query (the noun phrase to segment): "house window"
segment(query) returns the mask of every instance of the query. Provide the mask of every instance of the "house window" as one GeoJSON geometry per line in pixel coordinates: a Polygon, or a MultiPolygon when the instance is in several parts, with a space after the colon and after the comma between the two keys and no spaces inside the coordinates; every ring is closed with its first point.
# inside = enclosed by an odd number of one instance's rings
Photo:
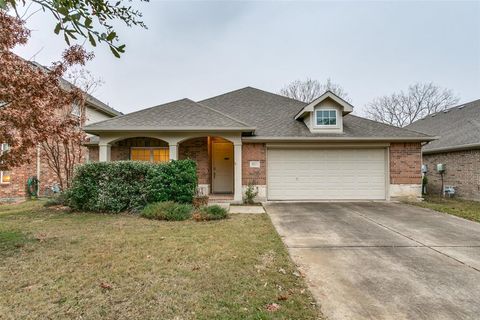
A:
{"type": "Polygon", "coordinates": [[[6,143],[1,143],[0,146],[0,155],[7,151],[9,148],[8,144],[6,143]]]}
{"type": "Polygon", "coordinates": [[[139,161],[160,162],[169,162],[169,148],[163,147],[161,148],[131,148],[131,160],[139,161]]]}
{"type": "MultiPolygon", "coordinates": [[[[9,171],[0,171],[0,184],[6,184],[10,183],[11,179],[11,176],[9,171]]],[[[0,155],[1,155],[8,151],[9,147],[10,146],[6,143],[0,143],[0,155]]]]}
{"type": "Polygon", "coordinates": [[[71,114],[76,117],[80,117],[81,115],[81,108],[78,104],[74,103],[73,102],[72,107],[71,114]]]}
{"type": "Polygon", "coordinates": [[[335,110],[326,110],[321,109],[323,110],[317,110],[316,113],[316,125],[319,126],[336,126],[337,124],[337,111],[335,110]]]}
{"type": "Polygon", "coordinates": [[[0,171],[0,184],[6,184],[10,183],[11,179],[11,176],[9,171],[0,171]]]}

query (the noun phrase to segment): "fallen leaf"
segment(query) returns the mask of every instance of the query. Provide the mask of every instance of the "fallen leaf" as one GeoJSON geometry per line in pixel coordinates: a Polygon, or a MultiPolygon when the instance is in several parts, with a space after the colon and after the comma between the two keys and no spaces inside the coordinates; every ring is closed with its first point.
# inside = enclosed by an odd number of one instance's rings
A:
{"type": "Polygon", "coordinates": [[[288,299],[288,295],[284,294],[282,294],[278,296],[277,299],[277,300],[282,301],[284,301],[288,299]]]}
{"type": "Polygon", "coordinates": [[[286,273],[285,269],[281,268],[278,270],[279,273],[286,274],[286,273]]]}
{"type": "Polygon", "coordinates": [[[102,289],[111,290],[113,288],[111,284],[105,282],[101,282],[100,285],[100,286],[102,289]]]}
{"type": "Polygon", "coordinates": [[[269,312],[275,312],[279,310],[280,307],[281,306],[275,303],[271,303],[266,305],[266,310],[269,312]]]}

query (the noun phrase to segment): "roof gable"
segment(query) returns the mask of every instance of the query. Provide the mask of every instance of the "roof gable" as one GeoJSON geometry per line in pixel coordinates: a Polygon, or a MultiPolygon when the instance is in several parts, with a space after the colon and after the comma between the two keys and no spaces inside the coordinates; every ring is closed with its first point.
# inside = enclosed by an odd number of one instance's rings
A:
{"type": "Polygon", "coordinates": [[[330,91],[326,91],[326,92],[316,99],[304,107],[303,109],[299,111],[295,117],[295,120],[303,118],[307,113],[312,112],[314,111],[315,107],[325,100],[330,99],[332,100],[339,105],[342,109],[342,114],[345,115],[349,113],[353,112],[353,106],[349,103],[332,92],[330,91]]]}

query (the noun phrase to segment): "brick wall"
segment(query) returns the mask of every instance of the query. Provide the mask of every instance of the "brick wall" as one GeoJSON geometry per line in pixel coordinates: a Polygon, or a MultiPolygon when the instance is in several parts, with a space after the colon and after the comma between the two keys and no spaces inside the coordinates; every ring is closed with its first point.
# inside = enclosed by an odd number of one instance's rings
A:
{"type": "Polygon", "coordinates": [[[242,184],[247,186],[250,182],[256,185],[266,185],[266,145],[263,143],[246,143],[242,145],[242,184]],[[260,168],[250,168],[250,161],[260,161],[260,168]]]}
{"type": "Polygon", "coordinates": [[[425,154],[423,157],[423,162],[428,165],[428,170],[427,175],[428,181],[427,190],[429,194],[440,194],[441,188],[441,176],[436,170],[436,164],[441,163],[446,164],[446,171],[444,175],[444,184],[454,186],[459,197],[467,199],[471,199],[480,201],[480,150],[467,150],[436,154],[425,154]]]}
{"type": "Polygon", "coordinates": [[[197,164],[198,184],[211,184],[211,162],[209,154],[208,137],[202,137],[188,140],[183,142],[179,145],[179,160],[190,159],[194,160],[197,164]]]}
{"type": "Polygon", "coordinates": [[[88,158],[89,162],[98,162],[99,160],[99,147],[97,146],[88,146],[88,158]]]}
{"type": "MultiPolygon", "coordinates": [[[[18,167],[14,167],[9,170],[11,178],[10,183],[4,184],[0,184],[0,201],[17,200],[25,198],[27,196],[26,187],[26,183],[29,177],[37,175],[37,154],[35,148],[32,152],[30,163],[25,164],[18,167]]],[[[43,152],[40,153],[41,158],[40,165],[40,195],[44,196],[46,192],[46,189],[59,182],[54,171],[49,166],[46,158],[43,152]]],[[[86,149],[84,149],[85,153],[86,149]]]]}
{"type": "Polygon", "coordinates": [[[390,184],[421,184],[421,166],[422,162],[421,155],[421,143],[392,143],[390,146],[390,184]]]}

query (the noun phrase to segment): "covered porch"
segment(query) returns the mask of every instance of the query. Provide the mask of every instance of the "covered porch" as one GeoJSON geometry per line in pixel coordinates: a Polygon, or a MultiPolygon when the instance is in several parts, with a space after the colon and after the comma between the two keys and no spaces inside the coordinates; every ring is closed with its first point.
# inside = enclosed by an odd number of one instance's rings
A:
{"type": "Polygon", "coordinates": [[[122,133],[105,133],[99,134],[98,144],[89,145],[89,161],[119,161],[126,160],[160,162],[174,160],[193,159],[197,164],[198,186],[198,192],[203,195],[208,195],[213,199],[217,199],[222,202],[233,202],[238,203],[242,202],[242,144],[240,132],[183,132],[173,133],[137,132],[122,133]]]}

